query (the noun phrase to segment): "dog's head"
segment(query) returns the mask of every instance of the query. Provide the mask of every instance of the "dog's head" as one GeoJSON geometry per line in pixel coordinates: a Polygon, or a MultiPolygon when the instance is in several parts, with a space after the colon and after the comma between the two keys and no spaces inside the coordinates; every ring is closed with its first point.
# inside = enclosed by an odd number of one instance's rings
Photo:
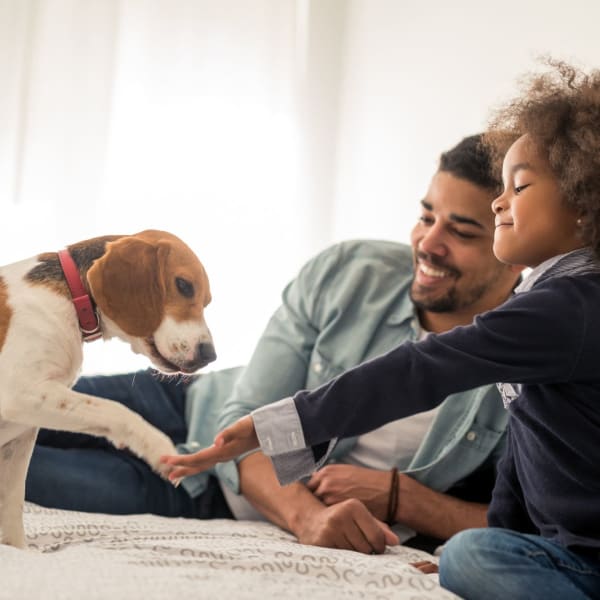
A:
{"type": "Polygon", "coordinates": [[[116,336],[129,343],[135,352],[146,355],[159,370],[169,373],[179,372],[191,373],[213,361],[216,357],[211,335],[204,318],[204,310],[211,298],[208,278],[201,262],[186,244],[170,233],[153,230],[146,231],[107,242],[105,254],[93,263],[87,274],[88,282],[105,330],[109,336],[116,336]]]}

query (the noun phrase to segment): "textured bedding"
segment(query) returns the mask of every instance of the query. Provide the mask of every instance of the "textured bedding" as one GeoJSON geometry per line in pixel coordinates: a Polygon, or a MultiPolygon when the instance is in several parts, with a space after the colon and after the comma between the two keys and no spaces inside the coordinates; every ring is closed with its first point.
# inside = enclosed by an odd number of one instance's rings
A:
{"type": "Polygon", "coordinates": [[[170,519],[151,515],[119,516],[46,509],[26,503],[24,516],[29,550],[23,551],[0,545],[0,599],[89,600],[207,599],[212,598],[257,599],[304,598],[330,600],[342,598],[425,600],[456,597],[439,587],[436,576],[421,574],[407,563],[424,558],[436,560],[426,553],[403,547],[390,548],[384,555],[368,556],[353,552],[320,548],[298,544],[294,537],[268,523],[243,521],[170,519]]]}

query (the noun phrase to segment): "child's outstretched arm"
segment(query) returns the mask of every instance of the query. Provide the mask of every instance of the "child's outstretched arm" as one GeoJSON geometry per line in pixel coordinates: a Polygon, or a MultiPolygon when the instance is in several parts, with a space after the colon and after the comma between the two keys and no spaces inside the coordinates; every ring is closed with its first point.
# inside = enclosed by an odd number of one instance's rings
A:
{"type": "Polygon", "coordinates": [[[240,419],[216,435],[213,445],[203,449],[193,454],[185,455],[168,455],[161,457],[161,462],[174,467],[169,474],[169,480],[177,482],[183,477],[207,470],[220,462],[225,462],[259,446],[258,438],[256,434],[252,417],[247,416],[240,419]]]}

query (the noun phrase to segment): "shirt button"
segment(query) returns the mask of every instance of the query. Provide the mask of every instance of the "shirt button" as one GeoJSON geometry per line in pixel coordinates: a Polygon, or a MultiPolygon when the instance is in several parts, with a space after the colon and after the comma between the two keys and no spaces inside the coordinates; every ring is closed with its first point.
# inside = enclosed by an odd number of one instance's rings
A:
{"type": "Polygon", "coordinates": [[[467,433],[466,438],[467,440],[472,442],[473,441],[475,440],[477,436],[476,432],[472,431],[471,431],[467,433]]]}
{"type": "Polygon", "coordinates": [[[316,373],[321,373],[323,369],[322,363],[318,362],[314,364],[313,368],[316,373]]]}

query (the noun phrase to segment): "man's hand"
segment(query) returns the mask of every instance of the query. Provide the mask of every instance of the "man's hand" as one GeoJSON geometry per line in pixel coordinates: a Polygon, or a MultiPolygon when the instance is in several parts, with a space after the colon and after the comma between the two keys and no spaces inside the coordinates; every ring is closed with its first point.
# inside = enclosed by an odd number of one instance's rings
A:
{"type": "Polygon", "coordinates": [[[353,498],[360,500],[373,515],[380,520],[384,520],[386,516],[390,490],[390,472],[382,471],[346,464],[330,464],[313,474],[306,486],[324,503],[328,505],[333,505],[348,499],[353,498]]]}
{"type": "Polygon", "coordinates": [[[212,446],[189,455],[166,455],[161,457],[161,462],[174,467],[169,474],[169,480],[177,482],[183,477],[207,470],[220,462],[225,462],[259,446],[251,415],[239,420],[229,427],[218,433],[212,446]]]}
{"type": "Polygon", "coordinates": [[[368,554],[380,554],[384,552],[386,545],[396,545],[400,542],[397,537],[386,524],[373,517],[363,503],[355,499],[350,499],[331,506],[325,507],[320,511],[312,512],[310,517],[303,522],[300,530],[295,532],[300,543],[324,547],[352,550],[368,554]]]}

